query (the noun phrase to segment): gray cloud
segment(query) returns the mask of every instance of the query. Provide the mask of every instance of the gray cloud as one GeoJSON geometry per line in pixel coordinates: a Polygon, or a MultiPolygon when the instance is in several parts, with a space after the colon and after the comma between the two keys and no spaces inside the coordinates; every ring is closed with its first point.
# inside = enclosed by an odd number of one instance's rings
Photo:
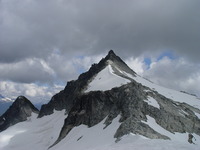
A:
{"type": "Polygon", "coordinates": [[[19,63],[1,64],[0,65],[0,73],[1,71],[0,78],[2,80],[10,80],[16,82],[29,83],[36,82],[47,83],[51,83],[53,79],[54,75],[54,71],[50,68],[48,66],[43,60],[37,59],[26,59],[26,60],[18,62],[19,63]]]}
{"type": "Polygon", "coordinates": [[[164,57],[164,58],[151,64],[149,69],[143,72],[143,76],[145,76],[153,81],[158,84],[163,86],[181,91],[186,91],[196,95],[200,96],[200,90],[199,92],[200,86],[200,70],[197,68],[200,68],[200,65],[191,63],[186,60],[181,58],[182,59],[172,60],[167,57],[164,57]]]}
{"type": "MultiPolygon", "coordinates": [[[[78,0],[31,0],[27,1],[21,0],[14,0],[10,1],[4,0],[0,0],[0,81],[9,80],[14,82],[23,83],[41,82],[42,83],[53,83],[59,80],[63,82],[76,78],[78,74],[87,69],[91,64],[98,61],[108,50],[114,49],[116,53],[129,62],[134,61],[133,66],[138,66],[137,70],[157,80],[164,81],[160,84],[169,84],[168,80],[179,79],[177,84],[175,83],[174,88],[187,87],[189,89],[193,85],[186,81],[187,85],[182,85],[181,80],[186,80],[193,77],[199,78],[199,74],[195,71],[199,68],[200,44],[200,8],[200,0],[195,0],[191,1],[187,0],[113,0],[86,0],[82,1],[78,0]],[[158,65],[155,69],[146,72],[143,70],[146,66],[141,62],[143,57],[149,57],[154,58],[163,52],[169,50],[180,58],[184,58],[191,66],[184,65],[174,67],[180,72],[172,74],[175,70],[169,69],[172,73],[166,74],[168,76],[163,76],[158,72],[162,72],[162,68],[167,66],[158,65]]],[[[195,83],[195,87],[199,88],[195,83]]]]}
{"type": "Polygon", "coordinates": [[[170,49],[193,60],[199,60],[200,34],[199,25],[200,27],[200,11],[199,9],[200,1],[176,0],[164,0],[160,1],[156,0],[143,1],[137,0],[128,0],[122,1],[118,0],[104,1],[94,1],[90,0],[80,1],[59,1],[47,0],[41,1],[37,0],[31,1],[1,1],[0,18],[0,42],[1,48],[0,53],[1,57],[0,62],[8,62],[17,61],[24,58],[31,57],[40,57],[44,58],[56,48],[66,52],[66,57],[80,55],[100,54],[110,49],[115,50],[124,57],[131,55],[137,56],[143,53],[150,53],[170,49]]]}

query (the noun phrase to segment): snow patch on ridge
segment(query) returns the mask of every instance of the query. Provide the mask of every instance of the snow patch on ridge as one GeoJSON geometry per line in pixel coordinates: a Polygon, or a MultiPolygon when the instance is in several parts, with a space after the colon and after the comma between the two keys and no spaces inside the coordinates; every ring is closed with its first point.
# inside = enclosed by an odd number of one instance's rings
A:
{"type": "Polygon", "coordinates": [[[96,91],[100,90],[101,91],[109,90],[115,87],[118,87],[122,85],[126,84],[130,82],[130,80],[123,78],[115,74],[113,70],[111,65],[110,64],[107,66],[95,76],[95,78],[89,83],[88,88],[85,92],[96,91]]]}
{"type": "MultiPolygon", "coordinates": [[[[143,121],[142,122],[148,125],[154,130],[159,133],[167,136],[173,141],[185,143],[186,144],[188,140],[188,134],[190,133],[177,133],[179,132],[172,133],[168,131],[162,127],[158,124],[156,123],[155,119],[149,116],[149,115],[145,116],[147,117],[147,122],[143,121]]],[[[196,141],[193,142],[196,143],[196,144],[200,142],[200,136],[199,136],[195,134],[193,134],[196,140],[196,141]]]]}
{"type": "Polygon", "coordinates": [[[200,119],[200,114],[195,112],[194,112],[196,116],[200,119]]]}
{"type": "Polygon", "coordinates": [[[160,109],[160,105],[158,103],[154,98],[150,97],[149,96],[147,100],[143,100],[149,104],[147,105],[150,105],[159,109],[160,109]]]}

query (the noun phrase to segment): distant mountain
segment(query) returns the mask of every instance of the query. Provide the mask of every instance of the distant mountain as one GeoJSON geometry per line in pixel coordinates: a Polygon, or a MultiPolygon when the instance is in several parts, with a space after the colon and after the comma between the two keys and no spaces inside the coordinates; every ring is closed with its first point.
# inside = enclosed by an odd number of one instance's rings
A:
{"type": "MultiPolygon", "coordinates": [[[[111,50],[106,57],[101,60],[98,64],[93,64],[89,70],[78,77],[78,79],[68,82],[64,90],[53,96],[49,103],[42,106],[38,116],[36,115],[38,111],[30,108],[34,108],[31,104],[27,115],[26,111],[21,111],[20,115],[15,115],[8,110],[10,118],[6,120],[5,115],[1,116],[1,121],[8,120],[17,120],[22,123],[12,124],[8,124],[11,127],[0,133],[0,139],[2,139],[10,134],[12,138],[7,138],[10,144],[5,145],[5,143],[0,141],[0,149],[11,150],[35,149],[40,150],[62,150],[66,149],[75,150],[108,150],[112,149],[119,150],[146,149],[144,150],[155,149],[168,149],[172,150],[183,149],[191,149],[196,150],[200,148],[200,100],[195,96],[162,87],[147,80],[138,75],[125,64],[124,61],[111,50]],[[22,115],[24,119],[20,119],[22,115]]],[[[15,107],[13,102],[12,108],[23,110],[24,106],[15,107]]]]}
{"type": "Polygon", "coordinates": [[[10,106],[11,106],[13,102],[13,100],[9,98],[5,97],[4,96],[0,94],[0,117],[9,107],[10,106]]]}
{"type": "Polygon", "coordinates": [[[31,116],[32,112],[35,113],[39,113],[38,109],[34,107],[34,106],[28,99],[23,96],[19,96],[13,103],[9,108],[0,118],[0,132],[17,123],[20,122],[27,120],[27,118],[31,116]]]}
{"type": "Polygon", "coordinates": [[[0,101],[3,102],[13,102],[13,100],[0,94],[0,101]]]}

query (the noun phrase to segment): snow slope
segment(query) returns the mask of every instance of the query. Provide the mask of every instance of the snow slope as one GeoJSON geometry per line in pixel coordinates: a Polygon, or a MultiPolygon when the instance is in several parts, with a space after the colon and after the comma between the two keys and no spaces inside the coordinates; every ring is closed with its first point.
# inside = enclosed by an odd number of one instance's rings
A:
{"type": "Polygon", "coordinates": [[[122,78],[122,77],[115,74],[113,70],[111,65],[109,65],[107,66],[95,76],[95,78],[89,83],[88,88],[85,92],[95,91],[99,90],[103,91],[112,89],[114,87],[118,87],[131,81],[125,78],[122,78]]]}
{"type": "MultiPolygon", "coordinates": [[[[158,125],[153,118],[147,115],[148,121],[144,122],[160,133],[166,134],[172,138],[172,141],[168,140],[153,140],[139,135],[131,134],[123,136],[121,140],[117,142],[114,136],[115,133],[120,124],[119,122],[120,116],[117,116],[113,121],[110,126],[104,129],[105,125],[104,122],[106,118],[98,124],[90,128],[84,125],[79,126],[74,128],[63,140],[48,150],[131,150],[135,149],[146,150],[192,150],[199,150],[200,146],[200,136],[194,135],[197,141],[193,141],[197,144],[195,145],[184,141],[187,140],[187,134],[180,134],[176,133],[175,135],[167,131],[158,125]]],[[[16,124],[0,134],[0,150],[47,150],[54,142],[58,136],[60,130],[62,126],[65,116],[63,111],[57,111],[53,114],[36,120],[36,115],[33,115],[28,121],[16,124]]]]}
{"type": "Polygon", "coordinates": [[[167,149],[174,150],[198,150],[200,147],[200,136],[194,134],[196,141],[194,141],[196,145],[190,144],[187,141],[188,137],[188,133],[180,134],[182,133],[174,133],[176,134],[171,133],[163,128],[157,124],[153,118],[149,116],[147,116],[147,122],[144,122],[154,129],[156,131],[162,134],[169,136],[172,140],[161,140],[149,139],[143,136],[139,135],[131,134],[123,136],[121,140],[117,142],[116,143],[116,139],[114,139],[114,135],[116,131],[120,124],[119,122],[120,116],[117,116],[113,121],[110,126],[104,129],[105,125],[103,124],[106,118],[97,125],[93,126],[94,127],[89,128],[86,126],[82,125],[75,128],[68,134],[68,136],[59,143],[50,149],[51,150],[65,150],[66,148],[70,150],[131,150],[135,149],[144,150],[163,150],[167,149]]]}
{"type": "Polygon", "coordinates": [[[195,96],[190,95],[185,93],[170,89],[160,86],[145,79],[137,75],[138,76],[134,77],[130,75],[132,78],[133,79],[137,82],[142,84],[143,85],[148,87],[155,91],[156,91],[166,97],[173,100],[174,101],[182,103],[186,103],[196,108],[200,109],[200,99],[195,96]]]}
{"type": "Polygon", "coordinates": [[[90,150],[199,150],[200,147],[196,145],[187,144],[187,143],[185,144],[181,142],[178,142],[166,140],[158,140],[148,139],[144,137],[139,135],[130,134],[123,137],[122,140],[117,143],[115,143],[108,145],[103,145],[99,147],[97,147],[93,149],[87,149],[90,150]]]}
{"type": "Polygon", "coordinates": [[[65,139],[64,139],[59,143],[50,149],[51,150],[64,150],[66,147],[70,150],[85,150],[94,149],[103,145],[106,146],[104,145],[114,144],[116,139],[114,139],[114,135],[116,131],[119,127],[120,123],[119,122],[120,116],[117,116],[108,127],[104,129],[105,125],[104,123],[106,119],[106,118],[98,124],[90,128],[84,125],[81,125],[72,129],[65,139]]]}
{"type": "Polygon", "coordinates": [[[54,114],[37,119],[37,114],[32,113],[32,115],[27,121],[19,123],[15,125],[0,133],[0,150],[46,150],[49,146],[53,144],[57,138],[64,123],[64,119],[66,118],[64,109],[63,111],[55,111],[54,114]]]}

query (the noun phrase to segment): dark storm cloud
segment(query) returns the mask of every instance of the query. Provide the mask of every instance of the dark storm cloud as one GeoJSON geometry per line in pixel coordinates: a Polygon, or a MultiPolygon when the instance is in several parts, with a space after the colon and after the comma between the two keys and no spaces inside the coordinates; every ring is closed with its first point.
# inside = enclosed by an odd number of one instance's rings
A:
{"type": "Polygon", "coordinates": [[[200,0],[195,0],[191,1],[187,0],[121,0],[103,0],[99,1],[95,0],[72,0],[61,0],[57,1],[49,0],[31,0],[27,1],[21,0],[14,0],[10,1],[2,0],[0,6],[0,62],[11,62],[20,60],[29,57],[39,57],[46,58],[54,49],[58,49],[66,53],[66,58],[77,55],[84,55],[99,54],[110,49],[116,50],[118,54],[124,57],[131,55],[137,56],[143,53],[150,53],[169,49],[175,51],[182,56],[186,56],[192,60],[198,60],[200,44],[200,8],[200,0]]]}

